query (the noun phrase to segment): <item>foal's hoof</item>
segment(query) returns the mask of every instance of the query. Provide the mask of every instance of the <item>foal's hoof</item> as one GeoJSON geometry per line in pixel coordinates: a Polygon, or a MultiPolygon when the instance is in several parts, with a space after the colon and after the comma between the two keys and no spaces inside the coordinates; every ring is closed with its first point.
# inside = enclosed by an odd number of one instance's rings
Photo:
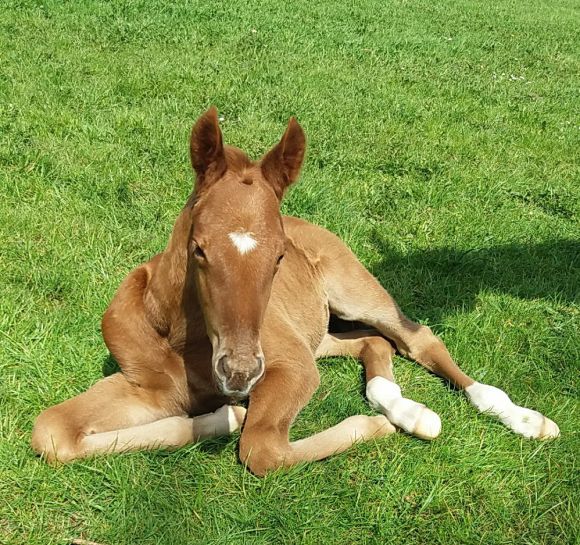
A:
{"type": "Polygon", "coordinates": [[[544,422],[540,434],[538,438],[541,440],[545,440],[554,439],[560,436],[560,432],[559,427],[555,422],[548,418],[544,416],[544,422]]]}
{"type": "Polygon", "coordinates": [[[245,419],[246,413],[247,412],[246,408],[239,406],[228,405],[224,405],[217,410],[216,413],[225,413],[227,417],[229,432],[232,433],[240,429],[245,419]]]}
{"type": "Polygon", "coordinates": [[[386,414],[390,421],[407,433],[425,440],[433,440],[440,434],[442,425],[439,416],[434,412],[422,404],[416,402],[407,398],[398,398],[391,402],[386,414]]]}
{"type": "Polygon", "coordinates": [[[500,416],[500,420],[514,431],[528,439],[548,440],[557,438],[560,434],[559,428],[555,422],[536,411],[514,405],[510,413],[508,411],[500,416]]]}
{"type": "Polygon", "coordinates": [[[440,418],[436,413],[426,407],[424,407],[417,421],[414,429],[412,432],[413,435],[422,439],[429,440],[433,440],[440,434],[442,426],[440,418]]]}

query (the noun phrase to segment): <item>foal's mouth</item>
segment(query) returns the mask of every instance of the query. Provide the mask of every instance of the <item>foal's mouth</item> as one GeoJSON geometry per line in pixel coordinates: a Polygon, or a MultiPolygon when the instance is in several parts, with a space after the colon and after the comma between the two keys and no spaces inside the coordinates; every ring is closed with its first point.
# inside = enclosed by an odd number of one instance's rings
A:
{"type": "Polygon", "coordinates": [[[217,379],[218,387],[222,394],[227,397],[237,400],[242,400],[246,399],[257,384],[263,379],[263,375],[243,389],[231,389],[227,388],[223,382],[217,379]]]}

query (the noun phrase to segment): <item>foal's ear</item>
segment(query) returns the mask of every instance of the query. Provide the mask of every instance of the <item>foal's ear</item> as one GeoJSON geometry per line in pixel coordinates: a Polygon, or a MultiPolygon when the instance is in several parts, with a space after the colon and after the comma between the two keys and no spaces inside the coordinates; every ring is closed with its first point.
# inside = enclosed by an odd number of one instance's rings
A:
{"type": "Polygon", "coordinates": [[[274,189],[279,199],[281,199],[287,187],[297,180],[303,162],[306,145],[306,138],[303,130],[294,117],[291,117],[286,130],[280,142],[269,151],[264,157],[261,162],[261,166],[262,174],[274,189]]]}
{"type": "Polygon", "coordinates": [[[212,105],[197,121],[192,130],[190,140],[190,154],[192,166],[196,173],[196,191],[198,191],[208,184],[218,180],[223,175],[227,168],[221,131],[219,127],[217,109],[212,105]]]}

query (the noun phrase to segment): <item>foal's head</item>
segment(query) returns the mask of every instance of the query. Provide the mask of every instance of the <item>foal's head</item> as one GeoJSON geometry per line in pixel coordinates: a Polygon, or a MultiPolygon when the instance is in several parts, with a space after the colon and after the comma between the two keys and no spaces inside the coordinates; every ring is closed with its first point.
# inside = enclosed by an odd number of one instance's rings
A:
{"type": "Polygon", "coordinates": [[[280,211],[280,202],[286,188],[298,178],[305,151],[305,135],[297,121],[292,117],[281,141],[258,162],[253,162],[239,149],[223,145],[216,109],[211,107],[197,122],[192,130],[190,148],[192,165],[196,173],[196,184],[192,214],[193,224],[189,246],[191,267],[204,317],[208,336],[213,346],[213,371],[219,387],[227,396],[244,397],[264,374],[264,358],[260,341],[260,332],[275,273],[283,258],[285,250],[285,238],[280,211]]]}

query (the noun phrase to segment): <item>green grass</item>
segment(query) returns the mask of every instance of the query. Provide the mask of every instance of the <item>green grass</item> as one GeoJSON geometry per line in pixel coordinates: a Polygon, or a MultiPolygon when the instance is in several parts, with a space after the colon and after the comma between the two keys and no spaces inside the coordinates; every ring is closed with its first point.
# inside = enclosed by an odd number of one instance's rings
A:
{"type": "MultiPolygon", "coordinates": [[[[366,543],[443,544],[579,543],[580,496],[577,463],[580,415],[578,397],[580,258],[579,124],[579,11],[574,0],[511,2],[389,0],[254,2],[45,2],[5,0],[0,27],[0,544],[65,544],[78,536],[105,544],[343,544],[366,543]],[[175,452],[138,453],[90,460],[53,468],[36,459],[28,445],[33,419],[40,410],[82,391],[101,377],[108,358],[98,330],[101,316],[120,281],[135,266],[161,250],[193,183],[187,156],[187,135],[194,120],[211,103],[219,107],[226,140],[258,157],[279,138],[289,115],[297,115],[310,140],[302,181],[287,197],[283,210],[323,225],[340,234],[413,319],[429,324],[444,340],[461,366],[475,378],[505,388],[516,402],[538,409],[559,423],[563,437],[550,443],[525,441],[471,408],[464,398],[413,364],[398,358],[395,372],[406,394],[441,414],[443,435],[431,444],[401,434],[356,447],[338,457],[256,479],[237,462],[236,437],[197,444],[175,452]]],[[[360,365],[348,358],[321,361],[322,385],[295,425],[294,437],[306,436],[357,412],[370,413],[363,398],[360,365]]]]}

